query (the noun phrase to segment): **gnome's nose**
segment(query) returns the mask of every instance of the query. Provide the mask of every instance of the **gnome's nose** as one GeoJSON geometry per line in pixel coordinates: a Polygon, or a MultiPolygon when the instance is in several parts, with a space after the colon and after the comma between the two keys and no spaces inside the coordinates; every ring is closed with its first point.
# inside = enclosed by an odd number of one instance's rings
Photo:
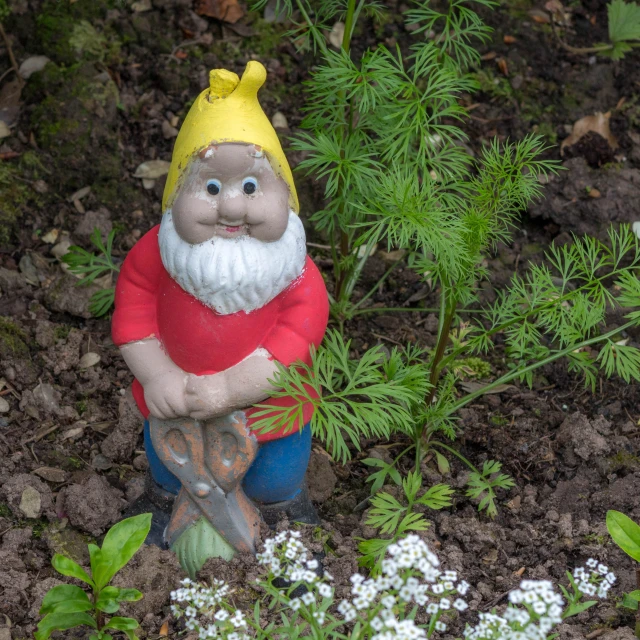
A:
{"type": "Polygon", "coordinates": [[[246,199],[241,195],[230,196],[222,198],[218,208],[219,218],[229,223],[242,222],[246,215],[246,199]]]}

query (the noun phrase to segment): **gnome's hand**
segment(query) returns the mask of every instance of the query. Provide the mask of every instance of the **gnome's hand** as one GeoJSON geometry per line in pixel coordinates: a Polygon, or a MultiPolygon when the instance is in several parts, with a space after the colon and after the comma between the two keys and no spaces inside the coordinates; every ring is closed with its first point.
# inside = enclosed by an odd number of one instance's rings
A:
{"type": "Polygon", "coordinates": [[[163,372],[147,381],[144,385],[144,398],[151,415],[161,419],[171,419],[189,416],[189,407],[186,394],[186,373],[180,370],[172,370],[163,372]]]}
{"type": "Polygon", "coordinates": [[[227,378],[224,371],[216,374],[199,376],[192,374],[187,375],[186,390],[186,399],[188,406],[188,413],[193,419],[203,420],[230,413],[235,407],[231,406],[227,378]]]}

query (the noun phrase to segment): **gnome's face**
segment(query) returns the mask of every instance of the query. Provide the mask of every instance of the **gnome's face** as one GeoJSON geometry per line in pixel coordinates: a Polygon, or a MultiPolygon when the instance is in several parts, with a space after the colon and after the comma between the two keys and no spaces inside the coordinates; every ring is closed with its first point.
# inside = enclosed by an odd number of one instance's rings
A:
{"type": "Polygon", "coordinates": [[[275,242],[283,236],[289,220],[289,188],[284,180],[276,176],[265,154],[255,145],[230,143],[209,147],[201,152],[191,161],[172,206],[172,215],[176,231],[183,240],[191,244],[199,244],[215,237],[231,239],[249,236],[266,243],[275,242]]]}

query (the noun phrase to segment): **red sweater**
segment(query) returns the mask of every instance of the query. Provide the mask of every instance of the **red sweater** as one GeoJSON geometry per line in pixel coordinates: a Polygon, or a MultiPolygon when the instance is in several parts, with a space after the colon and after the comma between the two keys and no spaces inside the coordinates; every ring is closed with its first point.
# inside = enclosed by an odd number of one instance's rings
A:
{"type": "MultiPolygon", "coordinates": [[[[327,293],[321,274],[309,256],[302,274],[274,299],[261,308],[248,313],[242,312],[222,316],[185,291],[169,275],[162,264],[158,242],[159,224],[139,240],[125,259],[117,281],[112,329],[113,342],[118,346],[151,337],[157,338],[173,362],[184,371],[198,375],[213,374],[230,368],[261,347],[286,367],[299,360],[310,364],[310,345],[320,346],[326,328],[329,310],[327,293]]],[[[131,391],[145,419],[149,414],[141,384],[135,379],[131,391]]],[[[297,431],[302,425],[297,423],[278,432],[256,434],[258,441],[266,441],[283,437],[297,431]]],[[[293,406],[296,402],[293,396],[277,400],[269,399],[262,403],[277,406],[293,406]]],[[[303,409],[303,425],[309,421],[313,412],[313,403],[306,403],[303,409]]],[[[250,417],[259,409],[253,408],[246,411],[249,425],[256,421],[250,417]]]]}

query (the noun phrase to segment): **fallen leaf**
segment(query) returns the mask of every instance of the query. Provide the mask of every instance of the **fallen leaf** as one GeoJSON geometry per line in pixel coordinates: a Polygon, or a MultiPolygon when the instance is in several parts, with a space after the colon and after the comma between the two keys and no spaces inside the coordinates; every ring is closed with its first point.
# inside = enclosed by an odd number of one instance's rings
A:
{"type": "Polygon", "coordinates": [[[491,51],[481,56],[482,61],[489,61],[494,59],[497,57],[497,53],[495,51],[491,51]]]}
{"type": "Polygon", "coordinates": [[[23,61],[20,66],[18,72],[21,77],[26,80],[33,74],[42,70],[50,60],[47,56],[41,55],[36,56],[32,56],[23,61]]]}
{"type": "Polygon", "coordinates": [[[134,177],[144,179],[157,179],[167,174],[170,167],[170,163],[163,160],[150,160],[142,163],[138,166],[134,174],[134,177]]]}
{"type": "Polygon", "coordinates": [[[142,182],[143,186],[144,189],[149,190],[150,190],[155,186],[156,180],[154,179],[143,178],[142,182]]]}
{"type": "Polygon", "coordinates": [[[548,13],[539,9],[533,9],[528,12],[528,15],[532,18],[534,22],[541,24],[550,24],[551,19],[548,13]]]}
{"type": "Polygon", "coordinates": [[[86,212],[85,209],[80,200],[77,199],[72,201],[75,209],[80,213],[83,214],[86,212]]]}
{"type": "Polygon", "coordinates": [[[331,30],[328,35],[328,39],[332,46],[340,50],[344,38],[345,26],[344,22],[338,21],[333,26],[331,30]]]}
{"type": "Polygon", "coordinates": [[[60,483],[66,481],[66,473],[61,469],[49,467],[40,467],[32,472],[47,481],[55,483],[60,483]]]}
{"type": "Polygon", "coordinates": [[[7,125],[4,121],[0,120],[0,139],[3,138],[7,137],[11,135],[11,131],[7,125]]]}
{"type": "Polygon", "coordinates": [[[164,637],[168,636],[168,621],[165,621],[161,626],[159,631],[159,635],[160,637],[164,637]]]}
{"type": "Polygon", "coordinates": [[[507,62],[505,58],[501,57],[496,60],[497,65],[500,71],[503,75],[508,76],[509,74],[508,66],[507,62]]]}
{"type": "Polygon", "coordinates": [[[609,144],[612,150],[618,148],[618,142],[611,132],[609,123],[611,115],[611,112],[603,113],[598,112],[592,115],[583,117],[574,123],[571,134],[561,142],[561,155],[565,148],[574,145],[584,136],[590,132],[596,133],[603,137],[609,144]]]}
{"type": "Polygon", "coordinates": [[[594,188],[591,188],[588,193],[588,196],[592,198],[597,199],[601,197],[601,193],[598,189],[594,188]]]}
{"type": "Polygon", "coordinates": [[[513,575],[517,577],[521,577],[524,573],[526,571],[526,567],[522,566],[524,567],[522,567],[513,573],[513,575]]]}
{"type": "Polygon", "coordinates": [[[544,5],[546,10],[551,13],[560,13],[564,11],[564,8],[560,0],[548,0],[544,5]]]}
{"type": "Polygon", "coordinates": [[[84,427],[75,427],[65,431],[62,435],[62,439],[67,440],[69,439],[74,440],[82,436],[84,432],[84,427]]]}
{"type": "Polygon", "coordinates": [[[195,11],[198,15],[202,15],[210,17],[229,23],[233,24],[239,20],[244,16],[244,12],[237,0],[196,0],[195,5],[195,11]]]}
{"type": "Polygon", "coordinates": [[[76,191],[70,196],[68,197],[67,201],[71,203],[77,200],[81,200],[88,195],[91,191],[91,186],[86,186],[76,191]]]}
{"type": "Polygon", "coordinates": [[[59,229],[52,229],[41,237],[41,240],[47,244],[55,244],[58,238],[59,234],[59,229]]]}
{"type": "Polygon", "coordinates": [[[88,352],[81,357],[78,363],[79,368],[83,369],[92,367],[99,363],[101,358],[99,354],[94,352],[88,352]]]}
{"type": "Polygon", "coordinates": [[[179,50],[174,53],[175,57],[181,60],[185,60],[188,56],[188,55],[185,51],[181,50],[179,50]]]}
{"type": "Polygon", "coordinates": [[[504,43],[507,44],[513,44],[518,41],[517,40],[514,36],[509,35],[505,35],[503,38],[504,43]]]}

